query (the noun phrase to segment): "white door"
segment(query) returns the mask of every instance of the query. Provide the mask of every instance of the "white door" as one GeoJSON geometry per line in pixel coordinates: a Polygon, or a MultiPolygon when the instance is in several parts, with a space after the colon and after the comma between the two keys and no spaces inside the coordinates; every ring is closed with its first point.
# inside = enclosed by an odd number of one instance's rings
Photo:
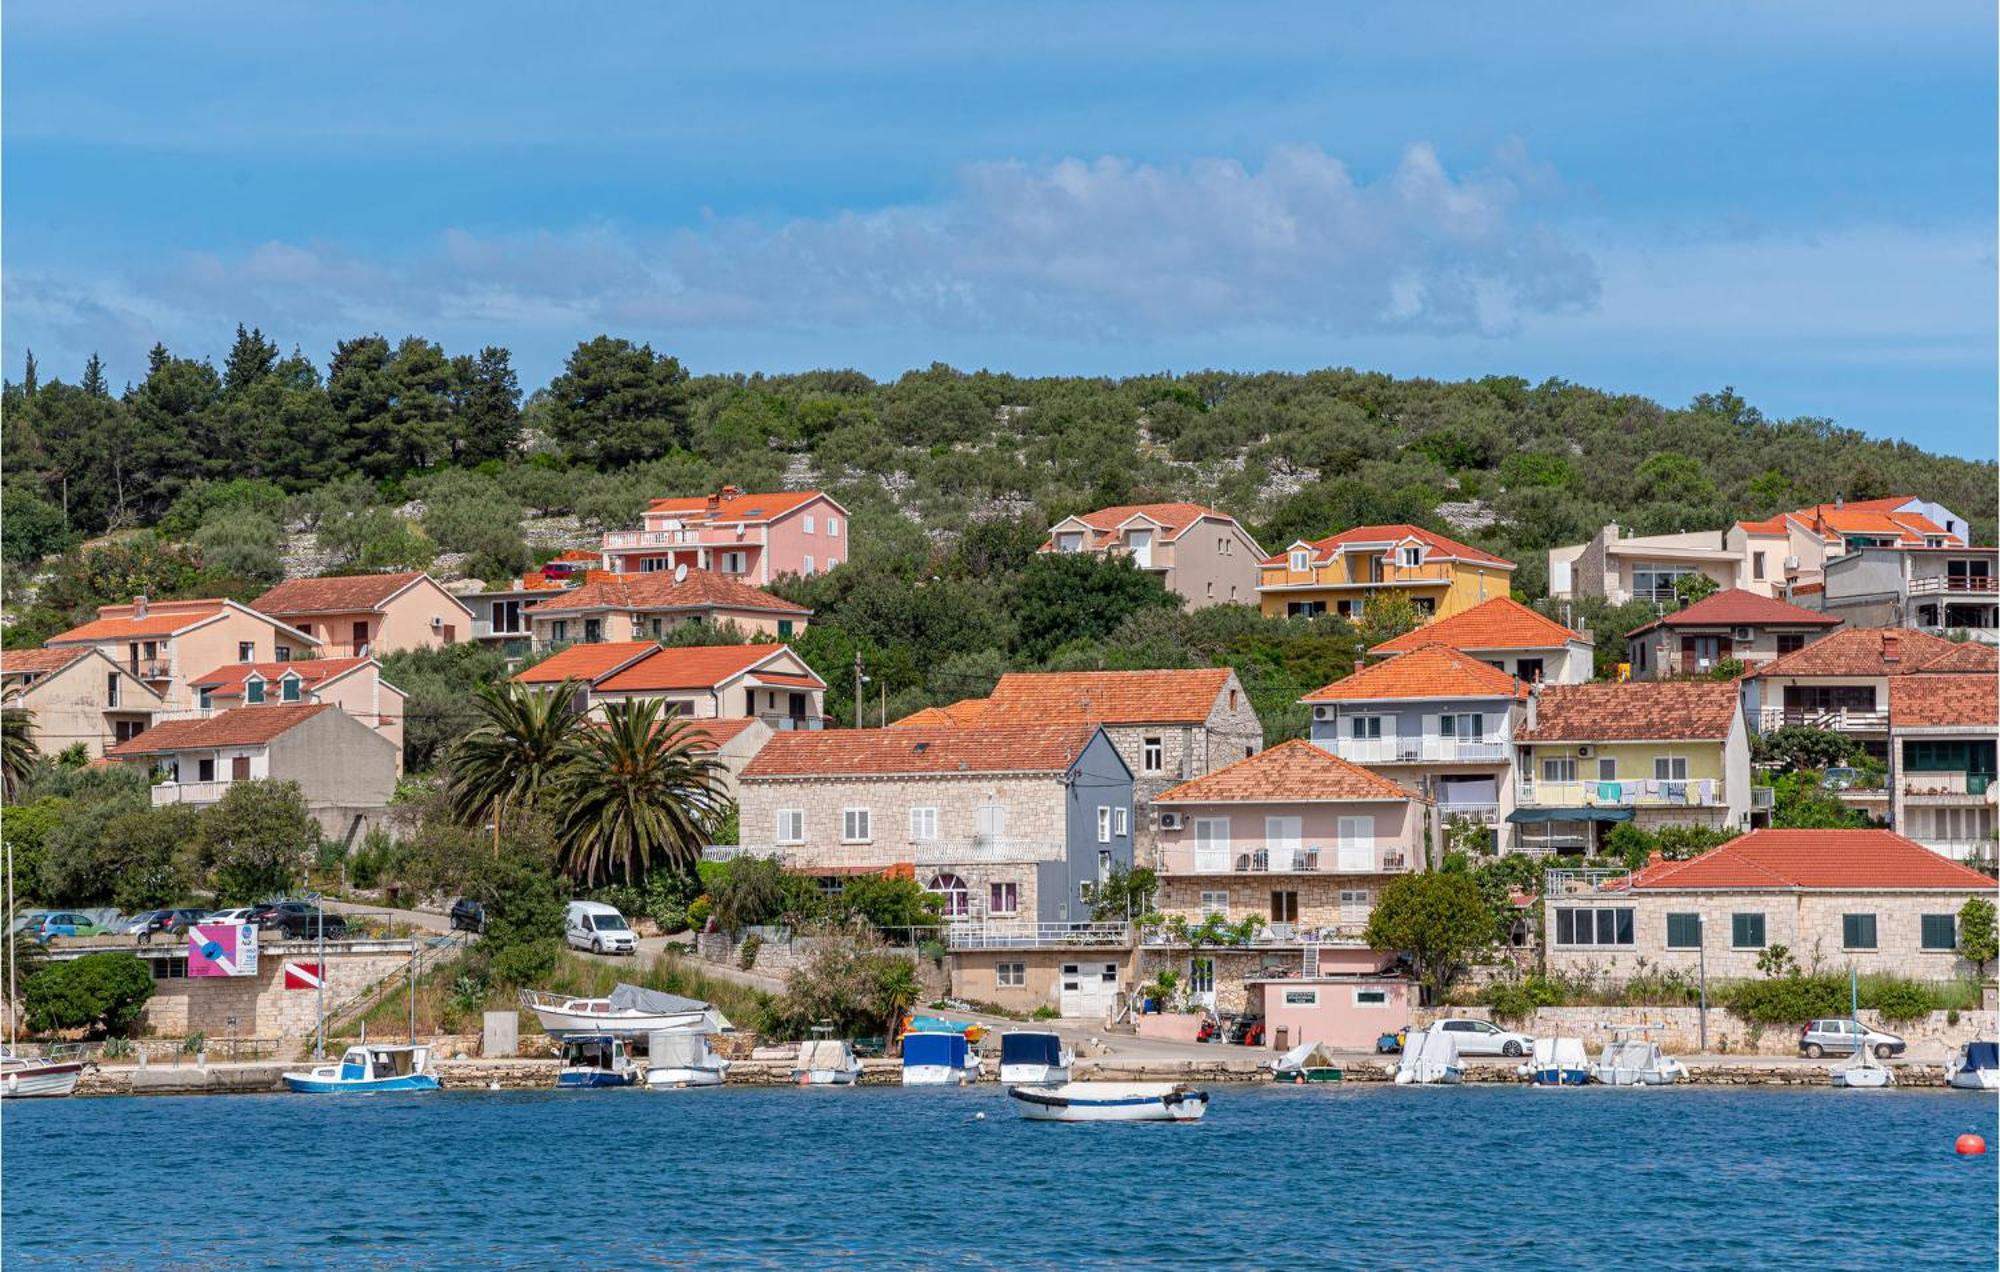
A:
{"type": "Polygon", "coordinates": [[[1119,991],[1119,963],[1088,961],[1062,964],[1060,981],[1059,1010],[1064,1018],[1103,1019],[1115,1009],[1119,991]]]}
{"type": "Polygon", "coordinates": [[[1302,837],[1302,817],[1265,817],[1265,843],[1269,869],[1275,871],[1287,871],[1299,868],[1299,860],[1302,837]]]}
{"type": "Polygon", "coordinates": [[[1190,959],[1188,970],[1188,981],[1190,988],[1190,997],[1193,1005],[1199,1008],[1214,1011],[1216,1003],[1215,982],[1215,966],[1213,957],[1197,956],[1190,959]]]}
{"type": "Polygon", "coordinates": [[[1338,869],[1344,872],[1372,872],[1375,868],[1374,818],[1369,816],[1338,818],[1338,869]]]}
{"type": "Polygon", "coordinates": [[[1230,870],[1230,820],[1226,818],[1198,818],[1195,822],[1195,858],[1194,869],[1199,872],[1217,872],[1230,870]]]}

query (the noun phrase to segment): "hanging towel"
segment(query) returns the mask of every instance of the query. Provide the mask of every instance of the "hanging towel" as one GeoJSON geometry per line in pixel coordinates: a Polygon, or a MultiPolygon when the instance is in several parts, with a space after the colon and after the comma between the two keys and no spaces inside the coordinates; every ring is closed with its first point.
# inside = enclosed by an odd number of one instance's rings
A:
{"type": "Polygon", "coordinates": [[[1622,803],[1622,786],[1620,782],[1604,781],[1597,784],[1597,799],[1599,803],[1614,804],[1622,803]]]}
{"type": "Polygon", "coordinates": [[[1668,781],[1663,784],[1663,792],[1665,800],[1670,803],[1679,804],[1686,802],[1687,788],[1687,783],[1683,781],[1668,781]]]}

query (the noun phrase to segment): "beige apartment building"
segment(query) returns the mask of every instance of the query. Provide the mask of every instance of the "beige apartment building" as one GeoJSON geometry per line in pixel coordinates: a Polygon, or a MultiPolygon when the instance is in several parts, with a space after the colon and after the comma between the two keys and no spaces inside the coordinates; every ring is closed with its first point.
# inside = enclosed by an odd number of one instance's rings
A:
{"type": "Polygon", "coordinates": [[[158,694],[167,708],[190,708],[196,705],[190,678],[227,663],[284,661],[321,653],[317,638],[274,617],[224,598],[152,602],[141,596],[129,604],[101,606],[97,619],[53,637],[44,644],[50,649],[88,647],[99,649],[158,694]]]}
{"type": "Polygon", "coordinates": [[[471,636],[473,611],[424,572],[405,572],[287,580],[255,599],[252,608],[314,635],[326,657],[364,657],[415,649],[440,648],[471,636]]]}
{"type": "Polygon", "coordinates": [[[1110,507],[1069,517],[1051,527],[1042,553],[1086,553],[1121,556],[1131,561],[1137,569],[1157,575],[1167,590],[1181,596],[1184,608],[1193,609],[1216,604],[1255,604],[1263,550],[1235,518],[1225,513],[1193,503],[1159,503],[1110,507]]]}
{"type": "Polygon", "coordinates": [[[100,649],[86,645],[60,648],[0,651],[0,706],[28,712],[32,735],[41,753],[51,756],[81,744],[92,759],[148,729],[165,704],[158,692],[100,649]]]}
{"type": "Polygon", "coordinates": [[[371,656],[293,660],[285,662],[227,664],[193,680],[197,705],[189,711],[167,713],[166,719],[186,715],[198,717],[241,707],[279,706],[306,703],[331,703],[394,744],[400,772],[405,734],[405,693],[382,678],[380,662],[371,656]]]}

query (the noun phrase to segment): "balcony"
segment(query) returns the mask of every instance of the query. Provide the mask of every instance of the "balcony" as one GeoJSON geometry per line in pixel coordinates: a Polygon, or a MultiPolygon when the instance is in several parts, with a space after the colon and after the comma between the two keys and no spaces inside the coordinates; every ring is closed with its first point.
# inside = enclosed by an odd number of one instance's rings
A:
{"type": "Polygon", "coordinates": [[[757,718],[775,731],[822,731],[826,726],[825,718],[814,716],[792,716],[787,714],[769,713],[759,713],[757,718]]]}
{"type": "Polygon", "coordinates": [[[223,781],[164,782],[151,786],[151,804],[155,807],[177,805],[206,805],[218,803],[227,793],[233,782],[223,781]]]}
{"type": "Polygon", "coordinates": [[[1633,780],[1550,782],[1522,780],[1518,785],[1519,804],[1524,807],[1716,807],[1725,803],[1722,781],[1714,779],[1679,780],[1640,779],[1633,780]]]}
{"type": "Polygon", "coordinates": [[[1766,707],[1760,710],[1758,724],[1760,733],[1768,733],[1785,726],[1799,726],[1853,733],[1882,733],[1888,729],[1888,713],[1884,710],[1845,708],[1817,709],[1805,708],[1766,707]]]}
{"type": "Polygon", "coordinates": [[[1304,572],[1292,571],[1287,565],[1269,567],[1264,572],[1261,587],[1268,589],[1279,589],[1415,587],[1449,584],[1455,577],[1455,565],[1445,562],[1434,562],[1416,566],[1382,566],[1371,571],[1364,565],[1364,559],[1350,558],[1354,563],[1344,569],[1341,563],[1319,566],[1304,572]]]}
{"type": "Polygon", "coordinates": [[[1160,851],[1159,874],[1170,877],[1245,874],[1373,874],[1402,872],[1410,869],[1410,855],[1406,849],[1369,846],[1327,847],[1269,847],[1259,840],[1220,844],[1163,846],[1160,851]]]}
{"type": "Polygon", "coordinates": [[[1933,576],[1910,579],[1907,591],[1909,596],[1955,596],[2000,597],[2000,579],[1992,576],[1933,576]]]}
{"type": "Polygon", "coordinates": [[[733,531],[728,533],[684,530],[639,530],[606,532],[603,537],[603,547],[608,550],[629,550],[655,548],[698,547],[736,543],[733,531]]]}
{"type": "MultiPolygon", "coordinates": [[[[1345,917],[1334,923],[1312,926],[1281,922],[1268,924],[1247,941],[1239,943],[1203,945],[1203,951],[1253,950],[1324,945],[1365,947],[1366,917],[1358,915],[1351,918],[1345,917]]],[[[1153,947],[1189,946],[1188,940],[1164,928],[1149,928],[1142,934],[1142,944],[1153,947]]],[[[1185,919],[1189,929],[1200,927],[1201,920],[1185,919]]]]}
{"type": "Polygon", "coordinates": [[[1060,841],[977,838],[963,841],[926,841],[911,843],[898,850],[916,865],[948,866],[953,865],[1028,864],[1063,859],[1067,854],[1066,845],[1060,841]]]}
{"type": "Polygon", "coordinates": [[[1437,811],[1441,822],[1448,825],[1454,821],[1464,821],[1476,825],[1489,827],[1498,825],[1500,820],[1498,803],[1477,803],[1455,802],[1438,804],[1437,811]]]}
{"type": "Polygon", "coordinates": [[[1475,763],[1498,764],[1509,762],[1511,744],[1505,739],[1462,740],[1435,736],[1412,736],[1359,739],[1342,736],[1320,742],[1341,759],[1358,764],[1425,763],[1475,763]]]}
{"type": "Polygon", "coordinates": [[[1763,785],[1754,785],[1751,789],[1751,805],[1752,811],[1772,811],[1775,806],[1775,787],[1763,785]]]}
{"type": "Polygon", "coordinates": [[[1901,791],[1905,805],[1945,807],[1987,804],[1995,801],[1994,780],[1990,775],[1958,772],[1926,772],[1904,775],[1901,791]]]}
{"type": "Polygon", "coordinates": [[[1996,863],[1996,851],[2000,846],[1993,838],[1975,839],[1933,837],[1921,834],[1910,835],[1915,842],[1943,856],[1969,865],[1991,869],[1996,863]]]}
{"type": "Polygon", "coordinates": [[[1550,898],[1595,895],[1607,892],[1623,892],[1629,888],[1630,871],[1621,869],[1550,869],[1545,872],[1545,897],[1550,898]]]}
{"type": "Polygon", "coordinates": [[[1133,937],[1130,925],[1123,923],[1042,923],[1024,921],[1020,922],[952,922],[944,928],[945,945],[952,950],[1047,948],[1122,948],[1131,946],[1133,937]]]}

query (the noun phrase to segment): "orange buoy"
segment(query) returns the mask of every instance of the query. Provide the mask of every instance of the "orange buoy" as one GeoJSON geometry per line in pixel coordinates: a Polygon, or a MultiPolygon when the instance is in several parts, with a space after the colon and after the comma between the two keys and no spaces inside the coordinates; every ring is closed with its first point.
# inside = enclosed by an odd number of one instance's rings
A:
{"type": "Polygon", "coordinates": [[[1958,1155],[1971,1156],[1984,1155],[1987,1151],[1987,1143],[1980,1135],[1969,1133],[1959,1135],[1954,1146],[1958,1155]]]}

